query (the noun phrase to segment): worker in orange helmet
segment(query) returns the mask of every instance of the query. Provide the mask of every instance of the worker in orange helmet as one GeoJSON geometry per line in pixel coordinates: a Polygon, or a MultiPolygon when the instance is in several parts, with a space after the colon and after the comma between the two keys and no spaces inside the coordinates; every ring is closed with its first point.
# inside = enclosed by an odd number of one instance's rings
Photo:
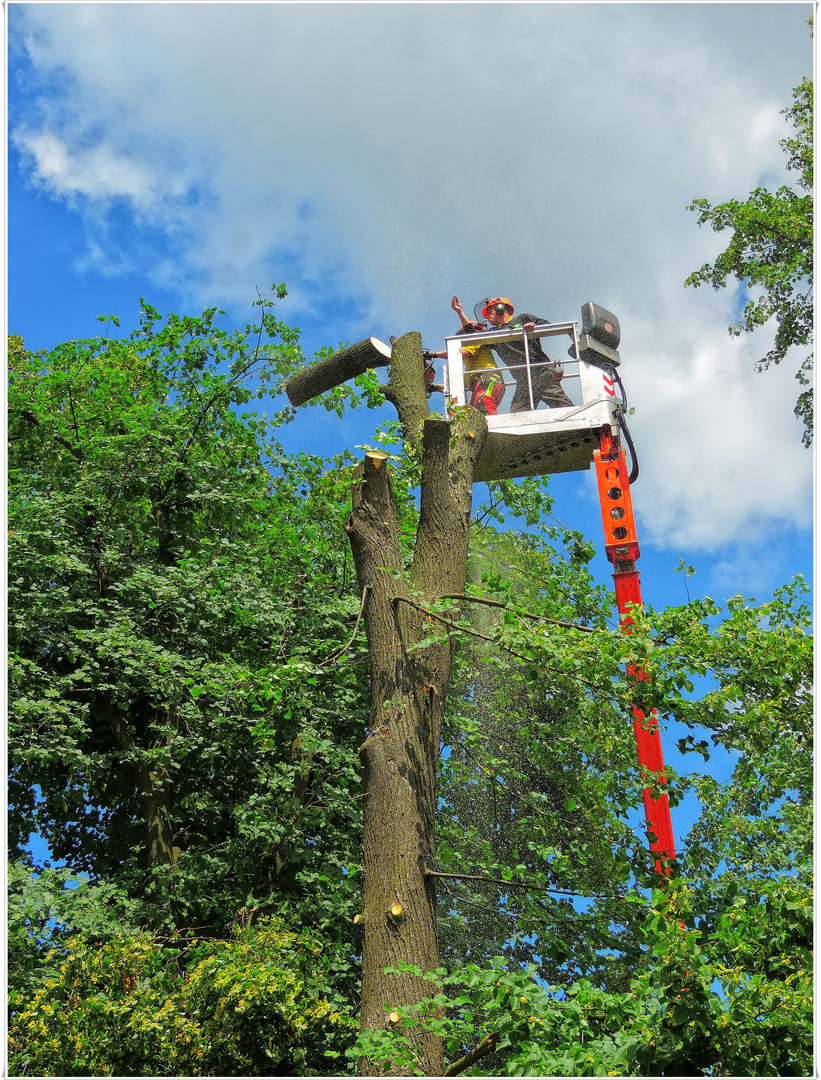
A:
{"type": "MultiPolygon", "coordinates": [[[[511,367],[517,386],[511,405],[510,412],[515,413],[537,408],[542,400],[550,408],[571,407],[573,403],[561,387],[560,382],[562,375],[561,365],[554,364],[544,352],[538,339],[528,339],[528,346],[533,395],[532,407],[525,358],[524,344],[521,339],[493,343],[493,348],[507,366],[511,367]]],[[[536,325],[544,325],[549,321],[527,313],[521,313],[514,319],[514,306],[507,297],[491,297],[484,300],[482,306],[482,314],[495,329],[509,329],[520,328],[527,332],[532,331],[536,325]]]]}

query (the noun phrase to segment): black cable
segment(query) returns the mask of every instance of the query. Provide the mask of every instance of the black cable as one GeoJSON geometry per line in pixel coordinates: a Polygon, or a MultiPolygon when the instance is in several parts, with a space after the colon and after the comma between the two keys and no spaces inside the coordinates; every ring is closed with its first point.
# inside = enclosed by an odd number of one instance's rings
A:
{"type": "Polygon", "coordinates": [[[632,466],[628,480],[631,485],[635,483],[639,475],[639,465],[637,456],[633,442],[627,425],[623,417],[620,420],[620,426],[624,434],[625,440],[629,448],[632,462],[632,466]]]}
{"type": "Polygon", "coordinates": [[[633,441],[631,436],[624,416],[627,410],[627,396],[623,384],[617,371],[612,368],[614,378],[619,387],[622,397],[622,414],[618,420],[630,452],[632,465],[628,480],[631,485],[636,481],[639,475],[639,464],[633,441]]]}

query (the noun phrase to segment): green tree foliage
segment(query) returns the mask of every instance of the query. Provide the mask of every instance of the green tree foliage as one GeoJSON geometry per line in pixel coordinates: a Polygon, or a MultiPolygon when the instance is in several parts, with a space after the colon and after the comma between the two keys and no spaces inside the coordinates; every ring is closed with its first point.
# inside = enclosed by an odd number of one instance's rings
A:
{"type": "Polygon", "coordinates": [[[400,1010],[401,1019],[387,1035],[361,1037],[354,1052],[400,1062],[410,1075],[420,1073],[404,1028],[426,1024],[446,1038],[453,1071],[474,1075],[802,1075],[812,1062],[811,901],[812,776],[811,614],[803,599],[808,587],[799,579],[761,607],[735,596],[723,609],[708,599],[640,616],[630,638],[612,633],[581,566],[574,564],[572,536],[564,550],[508,541],[486,547],[505,574],[486,576],[504,602],[482,621],[482,632],[502,648],[474,647],[470,703],[454,726],[452,753],[443,765],[439,868],[457,876],[440,881],[447,968],[430,976],[440,991],[418,1010],[400,1010]],[[623,824],[642,782],[633,763],[628,709],[631,687],[617,672],[628,652],[651,674],[649,707],[691,728],[680,748],[709,758],[713,746],[730,751],[736,762],[725,783],[702,773],[668,777],[673,804],[691,789],[698,794],[704,810],[681,847],[675,879],[666,890],[650,892],[647,858],[623,824]],[[573,612],[585,611],[587,629],[569,627],[573,612]],[[477,673],[483,659],[491,679],[477,673]]]}
{"type": "Polygon", "coordinates": [[[715,231],[733,230],[730,245],[710,264],[706,264],[687,278],[685,284],[697,287],[708,282],[715,290],[725,286],[730,277],[759,291],[756,297],[747,301],[741,321],[729,328],[732,335],[751,332],[775,317],[776,331],[773,346],[757,364],[759,371],[781,362],[792,347],[810,348],[795,376],[806,389],[800,392],[794,413],[804,423],[803,443],[810,446],[813,432],[813,392],[811,387],[813,324],[813,83],[806,78],[793,92],[793,106],[784,112],[795,128],[795,135],[779,143],[788,155],[787,168],[796,172],[797,191],[785,184],[774,192],[758,187],[744,201],[733,200],[714,206],[705,199],[694,200],[687,208],[698,213],[698,225],[708,224],[715,231]]]}
{"type": "Polygon", "coordinates": [[[610,961],[614,935],[625,936],[609,922],[623,918],[621,895],[636,873],[644,879],[647,870],[644,844],[625,823],[625,814],[641,802],[621,656],[622,642],[607,592],[595,584],[587,565],[593,551],[578,533],[548,527],[541,536],[478,535],[471,594],[485,597],[472,606],[472,626],[504,646],[469,637],[461,652],[462,697],[456,697],[449,735],[450,753],[443,763],[440,784],[443,811],[439,829],[440,870],[529,883],[536,889],[455,879],[440,880],[443,925],[448,926],[446,957],[504,954],[511,963],[536,963],[541,978],[551,982],[585,976],[597,979],[619,978],[610,961]],[[574,897],[598,898],[598,906],[577,912],[574,897]]]}
{"type": "Polygon", "coordinates": [[[503,956],[493,958],[485,969],[470,963],[449,974],[445,970],[427,975],[437,993],[416,1009],[404,1009],[394,1031],[362,1036],[353,1052],[400,1063],[406,1075],[424,1075],[403,1030],[426,1024],[442,1035],[454,1060],[444,1075],[581,1076],[777,1076],[808,1075],[812,1070],[812,900],[805,890],[787,881],[768,884],[751,909],[742,892],[728,892],[721,915],[708,933],[701,929],[692,892],[682,887],[654,895],[652,903],[636,904],[641,923],[642,960],[633,968],[624,991],[617,994],[582,978],[569,985],[546,985],[536,979],[537,967],[510,968],[503,956]],[[435,1007],[446,1009],[446,1019],[434,1016],[435,1007]]]}
{"type": "Polygon", "coordinates": [[[341,1013],[327,996],[328,959],[322,957],[322,941],[310,932],[288,933],[278,919],[264,918],[240,929],[228,940],[194,938],[175,933],[163,940],[141,933],[114,937],[105,944],[94,947],[72,940],[59,970],[16,1015],[10,1031],[10,1068],[14,1075],[109,1076],[226,1076],[317,1075],[326,1047],[355,1022],[341,1013]]]}
{"type": "MultiPolygon", "coordinates": [[[[421,1070],[406,1024],[423,1025],[446,1039],[448,1074],[532,1075],[801,1074],[810,1056],[811,621],[800,579],[762,606],[738,596],[721,606],[708,599],[638,615],[629,638],[618,630],[612,597],[588,571],[593,549],[578,532],[544,525],[550,506],[544,478],[494,486],[474,525],[467,599],[430,602],[428,640],[455,635],[460,643],[443,735],[437,817],[441,971],[431,973],[431,1002],[400,1009],[389,1030],[354,1039],[360,942],[351,917],[359,910],[361,823],[357,758],[369,714],[360,609],[343,528],[350,504],[351,460],[285,454],[270,434],[291,412],[265,420],[245,410],[300,363],[297,337],[264,309],[260,325],[233,334],[218,329],[215,312],[163,321],[145,304],[142,326],[130,339],[75,341],[38,356],[11,341],[9,404],[10,735],[10,980],[14,1059],[30,1072],[225,1075],[351,1071],[358,1055],[413,1076],[421,1070]],[[734,760],[728,780],[666,770],[671,803],[695,794],[703,812],[680,848],[676,877],[660,892],[643,836],[630,827],[643,805],[632,728],[633,703],[686,731],[679,748],[700,760],[720,751],[734,760]],[[43,834],[64,871],[32,866],[24,852],[31,832],[43,834]],[[537,529],[526,533],[495,528],[506,509],[537,529]],[[652,677],[639,684],[624,674],[630,660],[652,677]]],[[[391,456],[403,551],[408,562],[416,530],[419,461],[397,447],[396,424],[376,436],[391,456]]],[[[343,387],[322,400],[338,412],[359,398],[343,387]]],[[[362,377],[364,396],[379,403],[375,379],[362,377]]]]}
{"type": "Polygon", "coordinates": [[[10,1008],[14,1011],[34,993],[43,980],[56,978],[64,944],[73,935],[102,941],[119,933],[135,932],[138,928],[137,903],[114,884],[106,883],[91,884],[87,877],[78,876],[68,871],[42,867],[33,868],[21,861],[8,866],[8,907],[7,974],[10,1008]]]}
{"type": "Polygon", "coordinates": [[[127,910],[126,926],[141,925],[166,934],[185,927],[199,934],[228,934],[240,908],[283,914],[292,928],[320,929],[338,982],[352,1001],[357,969],[351,916],[358,906],[359,782],[356,755],[366,712],[366,680],[359,640],[345,650],[359,609],[342,530],[350,474],[347,462],[285,455],[268,432],[293,414],[287,410],[266,421],[247,411],[249,400],[266,397],[300,358],[296,334],[263,309],[260,321],[234,333],[218,329],[216,311],[164,321],[145,303],[140,327],[129,339],[72,341],[44,354],[29,354],[19,339],[10,341],[9,438],[10,849],[15,977],[21,987],[35,978],[43,959],[43,928],[56,918],[56,935],[82,931],[91,945],[111,934],[104,918],[88,921],[81,906],[96,889],[98,914],[115,903],[127,910]],[[89,888],[60,891],[54,876],[25,864],[29,834],[45,838],[55,859],[68,863],[64,878],[89,877],[89,888]]]}

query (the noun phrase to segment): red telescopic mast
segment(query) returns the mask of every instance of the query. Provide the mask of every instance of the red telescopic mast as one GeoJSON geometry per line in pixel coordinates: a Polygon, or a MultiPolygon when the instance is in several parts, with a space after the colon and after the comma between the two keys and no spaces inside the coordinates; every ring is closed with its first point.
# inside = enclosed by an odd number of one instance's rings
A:
{"type": "MultiPolygon", "coordinates": [[[[630,493],[629,476],[624,449],[613,441],[610,427],[601,428],[601,449],[593,451],[605,536],[605,551],[614,568],[613,577],[622,632],[629,634],[632,626],[631,605],[641,606],[639,574],[634,565],[640,554],[630,493]]],[[[670,862],[675,859],[675,848],[667,793],[654,799],[650,787],[644,787],[643,795],[646,818],[652,837],[650,848],[658,857],[655,866],[657,872],[665,875],[670,873],[670,862]]],[[[639,766],[647,774],[659,774],[658,785],[664,785],[664,765],[656,710],[652,710],[649,716],[634,704],[633,709],[633,723],[639,766]]],[[[638,682],[646,681],[650,678],[642,668],[631,663],[627,665],[627,673],[638,682]]]]}

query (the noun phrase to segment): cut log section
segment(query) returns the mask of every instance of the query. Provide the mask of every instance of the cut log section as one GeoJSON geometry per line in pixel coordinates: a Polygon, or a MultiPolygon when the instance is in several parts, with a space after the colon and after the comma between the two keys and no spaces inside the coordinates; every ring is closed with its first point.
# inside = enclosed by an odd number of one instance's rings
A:
{"type": "Polygon", "coordinates": [[[325,392],[350,380],[369,369],[389,365],[391,358],[391,347],[373,336],[301,370],[286,382],[285,390],[291,405],[298,406],[325,392]]]}

